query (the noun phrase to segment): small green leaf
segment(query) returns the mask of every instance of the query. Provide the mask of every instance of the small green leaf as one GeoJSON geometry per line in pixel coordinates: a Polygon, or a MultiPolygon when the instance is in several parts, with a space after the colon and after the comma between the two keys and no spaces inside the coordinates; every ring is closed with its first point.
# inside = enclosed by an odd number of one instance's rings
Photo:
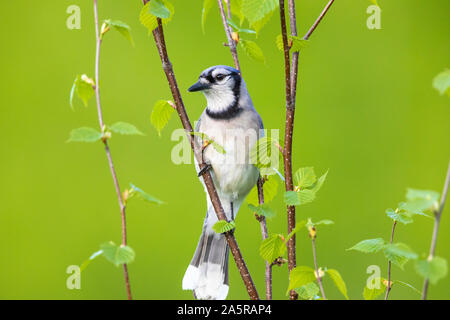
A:
{"type": "Polygon", "coordinates": [[[150,13],[157,17],[162,18],[169,18],[171,13],[169,9],[165,6],[163,1],[161,0],[152,0],[151,2],[150,0],[149,11],[150,13]]]}
{"type": "Polygon", "coordinates": [[[260,254],[263,259],[270,263],[274,261],[279,257],[283,255],[286,249],[285,243],[283,242],[282,235],[278,234],[272,234],[264,240],[263,241],[260,247],[260,254]]]}
{"type": "Polygon", "coordinates": [[[397,280],[395,280],[393,281],[393,285],[395,284],[399,284],[411,289],[419,295],[421,296],[422,294],[422,292],[413,286],[405,282],[397,280]]]}
{"type": "MultiPolygon", "coordinates": [[[[309,42],[308,40],[305,40],[300,37],[288,35],[288,45],[290,45],[289,51],[290,50],[294,52],[299,51],[307,46],[309,42]]],[[[284,51],[284,47],[282,35],[280,33],[276,38],[276,44],[277,48],[281,51],[284,51]]]]}
{"type": "Polygon", "coordinates": [[[117,246],[114,242],[110,241],[110,242],[105,243],[100,246],[104,256],[107,260],[111,262],[118,267],[120,265],[124,264],[128,264],[134,261],[135,257],[135,253],[131,247],[127,246],[117,246]]]}
{"type": "Polygon", "coordinates": [[[417,273],[426,279],[428,279],[432,284],[436,284],[442,278],[446,277],[448,270],[447,261],[441,257],[435,256],[431,260],[425,259],[427,260],[418,260],[415,266],[417,273]]]}
{"type": "Polygon", "coordinates": [[[171,117],[174,111],[174,109],[169,102],[169,101],[164,100],[160,100],[155,103],[155,104],[152,111],[150,120],[152,124],[156,129],[158,131],[158,135],[161,136],[161,133],[163,129],[167,124],[171,117]]]}
{"type": "Polygon", "coordinates": [[[363,296],[365,300],[373,300],[385,292],[386,288],[384,284],[385,279],[381,278],[376,278],[372,280],[376,283],[380,284],[379,285],[378,287],[373,286],[373,288],[369,288],[366,283],[366,285],[363,291],[363,296]]]}
{"type": "Polygon", "coordinates": [[[410,205],[415,207],[416,211],[420,211],[433,209],[433,208],[438,206],[439,194],[438,192],[429,190],[423,190],[413,189],[409,188],[406,195],[407,201],[410,205]]]}
{"type": "Polygon", "coordinates": [[[77,75],[72,86],[70,94],[70,104],[73,110],[73,102],[75,93],[76,93],[79,99],[82,100],[82,101],[86,108],[88,106],[88,102],[95,92],[93,87],[94,83],[92,79],[91,79],[85,75],[77,75]]]}
{"type": "MultiPolygon", "coordinates": [[[[148,30],[149,34],[153,32],[152,31],[158,27],[157,16],[154,14],[150,12],[150,5],[156,5],[156,2],[153,0],[149,2],[148,2],[142,9],[140,13],[140,21],[148,30]]],[[[170,22],[173,16],[174,12],[174,7],[171,3],[166,0],[165,0],[159,2],[162,2],[164,7],[170,12],[170,15],[166,18],[161,18],[162,25],[166,25],[169,21],[170,22]]],[[[161,10],[158,14],[163,15],[161,10]]]]}
{"type": "Polygon", "coordinates": [[[364,240],[358,243],[352,247],[346,250],[352,250],[359,251],[365,253],[374,253],[379,251],[384,248],[385,244],[385,241],[381,238],[378,238],[374,239],[370,239],[364,240]]]}
{"type": "Polygon", "coordinates": [[[320,225],[329,225],[334,224],[334,222],[330,220],[326,219],[318,221],[319,222],[314,222],[309,218],[307,223],[306,224],[307,228],[317,227],[315,226],[320,225]]]}
{"type": "Polygon", "coordinates": [[[320,177],[312,188],[311,190],[315,193],[317,193],[321,188],[323,184],[326,179],[328,172],[328,171],[320,177]]]}
{"type": "Polygon", "coordinates": [[[450,69],[447,69],[437,75],[433,80],[433,86],[440,94],[441,95],[448,94],[446,95],[450,96],[450,69]]]}
{"type": "Polygon", "coordinates": [[[317,180],[313,167],[306,167],[298,169],[294,175],[294,181],[296,185],[303,189],[303,188],[307,188],[313,185],[317,180]]]}
{"type": "MultiPolygon", "coordinates": [[[[278,191],[278,183],[275,176],[270,176],[266,178],[264,179],[266,179],[263,185],[264,201],[266,203],[268,203],[272,201],[276,195],[278,191]]],[[[258,190],[257,185],[255,185],[250,192],[246,199],[247,203],[252,205],[257,206],[259,205],[258,190]]]]}
{"type": "Polygon", "coordinates": [[[109,127],[110,130],[119,134],[126,135],[145,135],[140,131],[133,125],[128,123],[122,122],[118,122],[109,127]]]}
{"type": "Polygon", "coordinates": [[[130,194],[128,198],[129,199],[135,196],[136,195],[141,198],[141,199],[153,204],[156,204],[161,205],[159,204],[164,204],[164,202],[150,195],[141,189],[130,183],[130,187],[131,187],[129,191],[130,194]]]}
{"type": "Polygon", "coordinates": [[[255,143],[250,151],[250,162],[260,169],[261,176],[269,175],[273,175],[277,172],[273,169],[278,167],[279,163],[282,162],[282,155],[279,149],[281,146],[280,142],[275,139],[266,136],[262,137],[255,143]],[[264,169],[268,169],[265,172],[264,169]]]}
{"type": "Polygon", "coordinates": [[[408,224],[413,222],[413,220],[408,212],[403,210],[398,210],[398,209],[394,211],[394,210],[390,208],[386,210],[386,212],[387,216],[391,218],[392,220],[400,222],[404,224],[408,224]]]}
{"type": "Polygon", "coordinates": [[[260,47],[253,41],[245,40],[241,39],[239,42],[240,46],[242,47],[244,51],[250,58],[254,60],[262,63],[265,64],[265,58],[263,53],[260,47]]]}
{"type": "Polygon", "coordinates": [[[304,300],[314,300],[320,297],[318,295],[320,291],[320,290],[318,286],[313,282],[311,282],[307,284],[295,289],[299,296],[299,299],[304,300]]]}
{"type": "Polygon", "coordinates": [[[347,288],[345,283],[342,277],[338,271],[334,269],[327,269],[326,272],[330,277],[331,278],[338,289],[344,296],[348,301],[349,299],[347,292],[347,288]]]}
{"type": "Polygon", "coordinates": [[[234,229],[235,227],[235,221],[232,221],[228,222],[224,220],[219,220],[214,224],[212,228],[215,232],[220,234],[228,232],[234,229]]]}
{"type": "Polygon", "coordinates": [[[261,216],[263,216],[269,219],[271,219],[276,216],[276,214],[266,203],[256,206],[252,205],[253,204],[248,204],[249,209],[253,212],[261,216]]]}
{"type": "Polygon", "coordinates": [[[242,13],[248,20],[251,26],[258,22],[258,21],[262,20],[267,16],[273,13],[278,6],[279,5],[278,0],[242,0],[242,13]]]}
{"type": "Polygon", "coordinates": [[[111,26],[128,40],[134,48],[134,41],[131,34],[131,30],[130,26],[123,22],[118,20],[105,20],[105,24],[108,24],[106,25],[111,26]]]}
{"type": "Polygon", "coordinates": [[[317,280],[313,269],[309,267],[305,266],[298,266],[291,270],[290,274],[290,278],[289,285],[287,292],[291,291],[290,290],[298,288],[308,284],[317,280]]]}
{"type": "Polygon", "coordinates": [[[92,128],[87,127],[83,127],[81,128],[75,129],[71,131],[70,136],[70,138],[66,141],[69,142],[88,142],[90,143],[98,141],[102,139],[102,133],[99,132],[92,128]]]}
{"type": "Polygon", "coordinates": [[[286,191],[284,194],[284,203],[290,206],[295,206],[300,205],[300,201],[297,192],[293,191],[286,191]]]}
{"type": "Polygon", "coordinates": [[[401,243],[397,243],[395,244],[386,244],[383,249],[384,254],[387,259],[398,266],[399,266],[402,270],[404,265],[408,260],[413,259],[417,259],[418,255],[411,250],[406,244],[401,243]]]}

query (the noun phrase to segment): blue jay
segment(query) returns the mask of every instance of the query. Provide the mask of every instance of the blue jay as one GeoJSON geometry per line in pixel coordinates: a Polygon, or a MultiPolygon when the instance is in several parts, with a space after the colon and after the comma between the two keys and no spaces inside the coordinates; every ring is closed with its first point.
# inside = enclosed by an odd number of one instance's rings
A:
{"type": "MultiPolygon", "coordinates": [[[[255,109],[244,82],[239,71],[231,67],[219,65],[208,68],[201,73],[198,81],[187,90],[191,92],[198,91],[203,91],[207,101],[207,106],[196,125],[195,131],[203,134],[224,148],[225,153],[221,153],[210,145],[203,149],[203,160],[211,174],[215,186],[228,220],[234,220],[239,209],[246,196],[255,185],[259,175],[259,171],[250,161],[250,151],[262,132],[263,126],[261,118],[255,109]]],[[[215,233],[212,229],[213,225],[218,221],[214,208],[207,192],[207,211],[198,245],[191,262],[187,269],[182,282],[182,289],[187,290],[192,290],[196,299],[221,300],[225,299],[228,293],[229,287],[228,265],[229,259],[229,249],[224,234],[215,233]]],[[[205,147],[204,141],[196,134],[197,145],[205,147]]],[[[196,168],[200,177],[199,167],[196,160],[196,168]]]]}

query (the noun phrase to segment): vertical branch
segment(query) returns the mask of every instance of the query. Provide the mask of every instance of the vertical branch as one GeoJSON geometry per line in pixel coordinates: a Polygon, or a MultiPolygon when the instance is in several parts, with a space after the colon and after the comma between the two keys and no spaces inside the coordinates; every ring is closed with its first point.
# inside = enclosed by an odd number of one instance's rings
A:
{"type": "MultiPolygon", "coordinates": [[[[265,260],[265,276],[266,298],[268,300],[272,300],[272,264],[265,260]]],[[[261,232],[264,241],[268,236],[267,224],[265,216],[259,216],[259,215],[255,218],[260,222],[261,232]]],[[[264,197],[263,190],[264,178],[259,177],[257,184],[258,195],[259,205],[264,204],[264,197]]]]}
{"type": "MultiPolygon", "coordinates": [[[[163,68],[175,103],[176,109],[183,127],[187,133],[187,136],[190,141],[191,147],[199,164],[200,170],[206,166],[202,161],[201,155],[193,137],[189,132],[193,132],[192,126],[188,117],[175,76],[172,65],[168,56],[161,19],[158,17],[158,27],[153,31],[153,35],[162,63],[163,68]]],[[[238,268],[239,272],[248,292],[250,299],[255,300],[260,299],[253,281],[233,233],[228,231],[225,236],[231,252],[238,268]]],[[[208,193],[218,219],[227,221],[226,215],[220,201],[211,176],[207,169],[202,175],[208,193]]],[[[144,5],[150,0],[143,0],[144,5]]]]}
{"type": "MultiPolygon", "coordinates": [[[[444,185],[439,207],[434,213],[435,219],[429,255],[428,259],[432,259],[435,255],[435,251],[436,249],[438,232],[441,218],[445,204],[449,187],[450,181],[450,161],[449,163],[446,178],[444,185]]],[[[429,283],[429,278],[425,279],[422,294],[422,300],[426,300],[427,298],[429,283]]]]}
{"type": "Polygon", "coordinates": [[[317,260],[316,248],[315,243],[315,234],[312,238],[312,245],[313,257],[315,269],[315,273],[319,287],[321,291],[322,296],[324,300],[327,300],[323,286],[322,282],[322,278],[320,275],[317,260]]]}
{"type": "MultiPolygon", "coordinates": [[[[391,260],[389,260],[388,263],[388,280],[387,287],[385,295],[385,300],[388,300],[388,297],[392,287],[391,282],[391,260]]],[[[391,245],[393,242],[394,234],[397,221],[394,220],[391,233],[390,241],[391,245]]]]}
{"type": "MultiPolygon", "coordinates": [[[[293,191],[292,162],[292,144],[294,124],[295,106],[296,95],[298,76],[299,51],[295,51],[292,55],[291,67],[290,64],[290,58],[286,23],[285,18],[285,0],[279,0],[281,27],[284,51],[285,69],[286,101],[285,139],[284,155],[285,191],[293,191]]],[[[289,271],[293,269],[296,265],[296,238],[295,235],[288,241],[288,263],[289,271]]],[[[295,0],[288,0],[291,37],[297,37],[297,32],[295,6],[295,0]]],[[[313,25],[306,34],[303,39],[308,40],[323,18],[335,0],[330,0],[313,25]]],[[[295,206],[287,206],[288,227],[289,234],[295,226],[295,206]]],[[[298,296],[293,289],[290,293],[290,299],[296,299],[298,296]]]]}
{"type": "MultiPolygon", "coordinates": [[[[217,0],[224,28],[228,41],[228,46],[232,55],[234,61],[235,67],[237,70],[241,71],[237,53],[236,42],[233,40],[232,35],[232,30],[230,26],[228,24],[227,19],[223,5],[222,0],[217,0]]],[[[232,0],[227,0],[228,8],[228,14],[230,17],[230,1],[232,0]]]]}
{"type": "MultiPolygon", "coordinates": [[[[285,74],[286,100],[286,110],[285,133],[284,160],[285,188],[286,191],[293,191],[292,159],[292,144],[295,106],[292,104],[291,85],[290,58],[287,31],[285,15],[285,9],[284,0],[280,0],[279,2],[281,26],[281,31],[283,43],[285,74]]],[[[289,240],[287,244],[288,254],[288,265],[289,273],[296,265],[296,256],[295,243],[296,236],[294,235],[289,240]]],[[[295,226],[295,206],[287,206],[288,234],[291,233],[295,226]]],[[[298,295],[294,290],[290,290],[290,299],[293,300],[297,299],[298,295]]]]}
{"type": "MultiPolygon", "coordinates": [[[[102,38],[99,29],[98,9],[97,0],[94,0],[94,14],[95,18],[96,40],[95,78],[95,86],[94,88],[96,97],[98,117],[100,128],[103,133],[105,128],[102,114],[99,87],[99,74],[100,54],[100,50],[102,42],[102,38]]],[[[110,149],[106,138],[101,139],[104,144],[110,170],[113,179],[116,192],[118,199],[121,214],[122,230],[122,246],[127,246],[126,214],[126,207],[124,203],[122,194],[115,169],[114,167],[110,149]]],[[[132,297],[128,273],[127,264],[123,264],[124,275],[127,293],[128,300],[132,300],[132,297]]]]}

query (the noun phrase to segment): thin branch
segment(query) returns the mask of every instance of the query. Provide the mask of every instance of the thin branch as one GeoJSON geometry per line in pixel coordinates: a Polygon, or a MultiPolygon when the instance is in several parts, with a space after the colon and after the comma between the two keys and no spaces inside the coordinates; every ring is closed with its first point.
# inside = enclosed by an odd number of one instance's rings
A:
{"type": "MultiPolygon", "coordinates": [[[[200,150],[196,145],[194,137],[188,133],[193,132],[192,127],[184,106],[171,63],[168,56],[161,19],[158,18],[158,28],[152,31],[155,41],[162,63],[163,67],[177,110],[182,125],[186,132],[195,156],[199,164],[200,170],[207,166],[202,161],[200,150]]],[[[251,300],[256,300],[260,298],[255,286],[235,238],[232,232],[226,232],[225,236],[232,254],[251,300]]],[[[217,216],[219,220],[223,220],[227,221],[226,215],[222,206],[209,171],[206,170],[203,175],[204,182],[217,216]]],[[[145,5],[149,0],[143,0],[145,5]]]]}
{"type": "MultiPolygon", "coordinates": [[[[444,185],[439,207],[434,213],[435,219],[429,256],[428,259],[432,259],[435,255],[435,251],[436,249],[438,232],[441,218],[445,204],[449,188],[450,180],[450,161],[449,163],[446,178],[444,185]]],[[[429,278],[425,279],[422,294],[422,300],[426,300],[427,298],[429,283],[429,278]]]]}
{"type": "MultiPolygon", "coordinates": [[[[392,288],[391,281],[391,260],[389,260],[388,263],[388,280],[387,287],[385,295],[385,300],[388,300],[388,297],[390,292],[392,288]]],[[[393,243],[395,228],[397,223],[398,222],[394,220],[391,232],[390,242],[391,244],[393,243]]]]}
{"type": "Polygon", "coordinates": [[[315,241],[315,237],[316,236],[312,237],[312,245],[314,264],[315,268],[315,272],[318,284],[322,294],[323,299],[326,300],[327,300],[323,286],[322,281],[322,277],[320,276],[318,267],[316,250],[315,241]]]}
{"type": "MultiPolygon", "coordinates": [[[[96,97],[98,117],[100,128],[103,132],[105,128],[102,112],[100,99],[99,84],[99,76],[100,52],[102,41],[99,29],[98,9],[97,0],[94,0],[94,10],[96,34],[96,44],[95,77],[95,86],[94,88],[96,97]]],[[[106,138],[102,139],[104,144],[109,166],[114,183],[115,188],[118,199],[121,214],[122,230],[122,245],[127,246],[126,212],[126,207],[124,203],[122,194],[115,169],[114,167],[110,149],[106,138]]],[[[127,264],[123,264],[124,275],[127,293],[128,300],[132,300],[132,296],[131,291],[127,264]]]]}
{"type": "MultiPolygon", "coordinates": [[[[232,55],[234,61],[235,67],[237,70],[241,71],[238,57],[237,53],[236,44],[232,37],[232,30],[230,26],[228,24],[227,19],[223,5],[222,0],[217,0],[224,28],[228,41],[228,46],[232,55]]],[[[228,12],[230,16],[230,9],[228,9],[228,12]]],[[[228,5],[230,2],[230,0],[228,0],[228,5]]]]}
{"type": "MultiPolygon", "coordinates": [[[[292,54],[292,62],[289,61],[289,51],[286,22],[285,19],[285,0],[280,0],[280,17],[284,51],[285,69],[286,101],[285,139],[284,153],[285,191],[293,191],[292,162],[292,144],[294,124],[295,106],[296,95],[298,76],[298,72],[299,52],[297,51],[292,54]]],[[[288,265],[290,271],[296,266],[296,238],[295,235],[288,241],[288,265]]],[[[289,0],[289,18],[290,22],[291,36],[297,36],[297,32],[295,6],[295,0],[289,0]]],[[[330,0],[313,25],[306,34],[303,39],[307,41],[317,27],[335,0],[330,0]]],[[[289,234],[295,226],[295,206],[287,206],[288,227],[289,234]]],[[[293,289],[290,293],[290,299],[297,299],[298,295],[293,289]]]]}
{"type": "Polygon", "coordinates": [[[227,14],[229,19],[231,19],[231,0],[226,0],[227,6],[227,14]]]}
{"type": "MultiPolygon", "coordinates": [[[[265,276],[266,298],[268,300],[272,300],[272,264],[265,260],[265,276]]],[[[268,236],[267,224],[265,216],[258,216],[257,219],[260,223],[262,237],[264,241],[268,236]]],[[[264,204],[264,195],[263,190],[264,178],[259,177],[257,184],[258,195],[259,205],[264,204]]]]}
{"type": "MultiPolygon", "coordinates": [[[[285,13],[285,7],[284,0],[280,0],[279,3],[281,26],[281,32],[283,41],[284,63],[286,95],[286,111],[285,134],[284,161],[285,185],[285,191],[293,191],[292,159],[292,143],[293,135],[294,115],[295,107],[292,102],[291,89],[290,56],[289,51],[285,13]]],[[[294,235],[289,240],[287,244],[288,254],[288,266],[289,272],[296,267],[296,236],[294,235]]],[[[295,226],[295,206],[287,206],[288,234],[291,233],[295,226]]],[[[295,300],[299,297],[295,290],[290,290],[290,300],[295,300]]]]}

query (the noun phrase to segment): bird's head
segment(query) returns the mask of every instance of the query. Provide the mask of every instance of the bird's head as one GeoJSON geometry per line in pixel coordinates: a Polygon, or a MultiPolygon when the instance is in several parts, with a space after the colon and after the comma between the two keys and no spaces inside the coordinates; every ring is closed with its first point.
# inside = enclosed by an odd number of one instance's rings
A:
{"type": "Polygon", "coordinates": [[[236,113],[239,109],[239,100],[241,93],[241,87],[242,79],[239,71],[231,67],[219,65],[211,67],[203,71],[200,76],[198,81],[187,90],[191,92],[202,91],[207,99],[207,111],[210,116],[225,117],[229,113],[236,113]]]}

